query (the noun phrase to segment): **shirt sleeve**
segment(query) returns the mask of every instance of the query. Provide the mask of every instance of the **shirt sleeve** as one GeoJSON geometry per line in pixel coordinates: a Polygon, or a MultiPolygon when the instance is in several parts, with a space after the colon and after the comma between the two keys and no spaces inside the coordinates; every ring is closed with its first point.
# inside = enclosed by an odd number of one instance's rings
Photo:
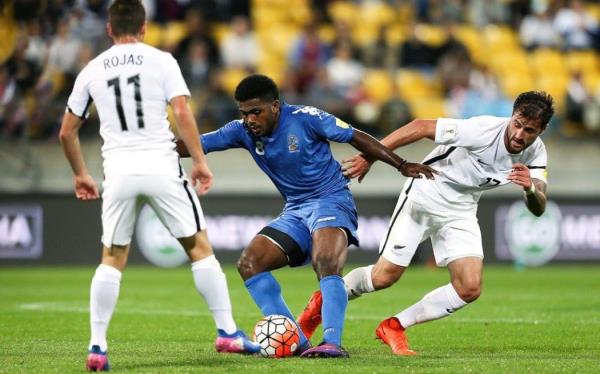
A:
{"type": "Polygon", "coordinates": [[[164,86],[165,98],[167,102],[170,102],[172,98],[179,96],[191,96],[190,92],[184,79],[180,68],[176,60],[169,54],[165,60],[166,67],[165,65],[164,86]]]}
{"type": "Polygon", "coordinates": [[[538,138],[539,143],[531,146],[536,148],[534,148],[532,158],[528,161],[526,166],[530,169],[530,177],[544,181],[547,185],[547,154],[545,146],[538,138]]]}
{"type": "Polygon", "coordinates": [[[325,139],[341,143],[347,143],[351,141],[353,137],[354,131],[353,127],[342,120],[328,113],[313,107],[303,107],[300,111],[307,117],[310,128],[312,132],[325,139]]]}
{"type": "Polygon", "coordinates": [[[89,92],[89,80],[86,78],[88,69],[84,68],[77,77],[72,91],[67,102],[67,106],[66,111],[71,113],[84,120],[88,115],[88,110],[93,100],[89,92]]]}
{"type": "Polygon", "coordinates": [[[227,124],[219,129],[205,134],[201,135],[201,142],[205,153],[224,150],[232,148],[244,148],[243,137],[246,131],[241,121],[237,120],[227,124]]]}
{"type": "Polygon", "coordinates": [[[467,119],[461,119],[439,118],[436,125],[435,144],[455,146],[469,148],[475,148],[487,146],[492,142],[497,134],[498,127],[503,122],[503,118],[487,116],[480,116],[467,119]]]}

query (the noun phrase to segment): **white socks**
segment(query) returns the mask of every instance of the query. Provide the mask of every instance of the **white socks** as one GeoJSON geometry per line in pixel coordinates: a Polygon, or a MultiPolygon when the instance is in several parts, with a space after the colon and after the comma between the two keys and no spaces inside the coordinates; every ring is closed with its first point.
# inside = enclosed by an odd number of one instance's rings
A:
{"type": "Polygon", "coordinates": [[[213,316],[217,329],[224,330],[227,334],[231,334],[237,331],[237,327],[232,316],[232,309],[225,275],[222,270],[220,264],[213,254],[205,258],[191,264],[194,282],[197,290],[204,298],[213,316]]]}
{"type": "Polygon", "coordinates": [[[407,328],[415,324],[438,319],[451,315],[454,311],[459,309],[468,304],[461,299],[453,287],[451,283],[427,293],[420,301],[396,315],[402,326],[407,328]]]}
{"type": "Polygon", "coordinates": [[[102,351],[106,351],[107,347],[106,334],[111,317],[116,305],[120,288],[121,272],[112,266],[100,264],[97,269],[91,283],[90,294],[90,319],[91,329],[90,350],[92,345],[98,345],[102,351]]]}
{"type": "Polygon", "coordinates": [[[357,268],[348,273],[343,279],[345,284],[349,301],[359,297],[365,293],[369,293],[374,291],[371,274],[374,265],[369,266],[357,268]]]}

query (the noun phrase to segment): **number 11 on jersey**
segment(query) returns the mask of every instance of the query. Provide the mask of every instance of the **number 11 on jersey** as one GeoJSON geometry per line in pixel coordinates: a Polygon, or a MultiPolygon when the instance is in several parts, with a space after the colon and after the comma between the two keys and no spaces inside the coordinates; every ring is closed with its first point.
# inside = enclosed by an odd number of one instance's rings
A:
{"type": "MultiPolygon", "coordinates": [[[[140,78],[139,73],[128,78],[127,81],[128,85],[133,83],[134,89],[134,98],[136,105],[136,111],[138,126],[139,130],[145,127],[144,126],[142,100],[140,85],[140,78]]],[[[120,83],[120,77],[119,76],[107,81],[107,85],[113,87],[115,95],[116,107],[121,126],[122,131],[128,131],[128,128],[122,104],[122,97],[120,83]]]]}

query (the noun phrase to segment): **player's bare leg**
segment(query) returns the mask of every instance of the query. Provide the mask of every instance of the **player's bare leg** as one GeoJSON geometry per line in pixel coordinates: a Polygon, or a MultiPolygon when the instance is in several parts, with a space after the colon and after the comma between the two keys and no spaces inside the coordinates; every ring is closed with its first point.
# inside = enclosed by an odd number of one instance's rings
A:
{"type": "Polygon", "coordinates": [[[376,331],[377,336],[390,346],[395,354],[402,355],[410,355],[415,354],[409,347],[404,330],[414,325],[450,316],[456,311],[479,297],[481,289],[482,269],[482,259],[477,257],[466,257],[452,261],[447,265],[451,276],[451,283],[433,290],[424,296],[420,301],[404,310],[396,315],[381,322],[376,331]]]}
{"type": "Polygon", "coordinates": [[[325,227],[313,232],[313,248],[312,259],[313,267],[320,281],[321,292],[323,301],[321,311],[324,329],[323,343],[304,352],[300,357],[311,358],[319,357],[332,358],[346,358],[349,354],[341,347],[341,342],[346,306],[348,301],[341,273],[347,257],[347,250],[348,240],[344,231],[339,228],[325,227]]]}
{"type": "Polygon", "coordinates": [[[261,347],[248,339],[242,331],[238,329],[232,315],[232,309],[228,289],[226,277],[221,268],[220,264],[214,255],[205,229],[192,236],[178,239],[190,259],[194,282],[196,289],[206,302],[216,324],[218,334],[215,344],[217,352],[240,353],[257,353],[261,347]]]}
{"type": "Polygon", "coordinates": [[[95,273],[91,283],[90,292],[90,317],[91,335],[89,347],[89,352],[86,363],[86,369],[90,371],[109,371],[110,367],[107,356],[107,330],[118,299],[120,288],[121,275],[126,265],[129,251],[129,245],[113,245],[110,247],[103,246],[102,260],[95,273]]]}
{"type": "MultiPolygon", "coordinates": [[[[264,316],[276,314],[285,316],[295,321],[293,316],[289,308],[282,297],[281,288],[276,279],[272,276],[271,271],[288,265],[289,261],[284,252],[268,238],[262,235],[256,235],[242,254],[237,264],[239,273],[244,281],[246,288],[264,316]]],[[[300,353],[311,347],[310,342],[300,331],[300,343],[296,352],[300,353]]]]}

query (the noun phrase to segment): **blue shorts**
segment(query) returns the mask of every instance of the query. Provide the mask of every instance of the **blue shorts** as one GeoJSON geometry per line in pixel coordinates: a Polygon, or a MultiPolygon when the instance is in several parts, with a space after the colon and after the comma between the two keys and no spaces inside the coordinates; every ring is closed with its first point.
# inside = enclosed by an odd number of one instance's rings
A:
{"type": "Polygon", "coordinates": [[[345,189],[327,197],[313,199],[300,203],[290,203],[286,204],[282,213],[258,233],[270,238],[282,249],[288,258],[290,266],[299,266],[310,262],[312,250],[312,233],[321,228],[328,227],[337,227],[344,230],[348,238],[348,245],[353,244],[358,246],[357,232],[357,214],[354,201],[349,190],[345,189]]]}

